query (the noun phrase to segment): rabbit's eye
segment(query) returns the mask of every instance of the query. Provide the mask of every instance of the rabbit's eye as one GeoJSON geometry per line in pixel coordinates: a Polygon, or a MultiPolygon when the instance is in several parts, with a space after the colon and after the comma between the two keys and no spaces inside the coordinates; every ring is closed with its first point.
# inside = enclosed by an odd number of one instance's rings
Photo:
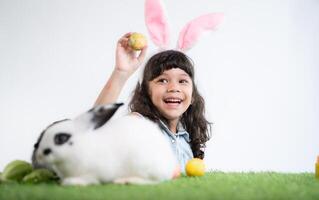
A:
{"type": "Polygon", "coordinates": [[[66,133],[58,133],[60,134],[56,134],[54,138],[54,143],[57,145],[61,145],[65,143],[70,139],[71,135],[66,133]]]}

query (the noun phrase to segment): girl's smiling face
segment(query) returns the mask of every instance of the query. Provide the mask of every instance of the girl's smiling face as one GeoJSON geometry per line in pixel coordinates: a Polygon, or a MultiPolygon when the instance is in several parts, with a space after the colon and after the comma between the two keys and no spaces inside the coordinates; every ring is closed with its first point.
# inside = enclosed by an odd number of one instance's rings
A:
{"type": "Polygon", "coordinates": [[[187,110],[190,105],[192,101],[193,84],[190,76],[186,72],[179,68],[174,68],[164,71],[163,73],[149,82],[149,91],[150,97],[152,102],[162,115],[170,122],[177,122],[183,113],[187,110]]]}

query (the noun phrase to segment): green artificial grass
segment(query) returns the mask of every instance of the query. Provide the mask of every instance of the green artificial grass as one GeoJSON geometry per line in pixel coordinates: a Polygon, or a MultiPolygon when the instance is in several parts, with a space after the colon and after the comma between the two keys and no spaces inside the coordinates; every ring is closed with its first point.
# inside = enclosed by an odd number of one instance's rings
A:
{"type": "Polygon", "coordinates": [[[93,199],[97,200],[104,199],[152,199],[175,200],[179,199],[202,200],[208,199],[225,200],[231,200],[240,199],[244,200],[255,199],[286,199],[291,200],[295,199],[302,200],[319,199],[319,179],[316,179],[313,173],[286,173],[264,172],[256,173],[252,172],[248,173],[234,173],[210,172],[201,177],[188,177],[184,176],[176,180],[169,181],[154,185],[119,185],[111,184],[88,186],[62,186],[55,184],[42,184],[32,185],[13,183],[2,183],[0,186],[0,199],[7,200],[14,199],[37,200],[44,199],[48,200],[59,199],[73,200],[78,199],[93,199]]]}

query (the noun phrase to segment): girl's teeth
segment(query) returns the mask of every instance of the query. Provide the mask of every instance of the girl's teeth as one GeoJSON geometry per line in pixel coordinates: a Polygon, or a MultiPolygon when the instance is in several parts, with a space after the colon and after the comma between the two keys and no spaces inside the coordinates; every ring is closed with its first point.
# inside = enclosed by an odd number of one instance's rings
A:
{"type": "Polygon", "coordinates": [[[174,99],[166,99],[165,102],[168,103],[180,103],[181,101],[182,100],[174,99]]]}

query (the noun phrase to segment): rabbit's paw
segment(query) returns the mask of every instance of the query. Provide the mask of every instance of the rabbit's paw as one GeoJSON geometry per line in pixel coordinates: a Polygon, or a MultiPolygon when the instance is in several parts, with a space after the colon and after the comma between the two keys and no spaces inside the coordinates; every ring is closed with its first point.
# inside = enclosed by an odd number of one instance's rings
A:
{"type": "Polygon", "coordinates": [[[84,186],[93,184],[97,184],[100,182],[97,180],[92,178],[82,177],[69,177],[71,178],[67,178],[62,181],[62,185],[75,185],[84,186]]]}

